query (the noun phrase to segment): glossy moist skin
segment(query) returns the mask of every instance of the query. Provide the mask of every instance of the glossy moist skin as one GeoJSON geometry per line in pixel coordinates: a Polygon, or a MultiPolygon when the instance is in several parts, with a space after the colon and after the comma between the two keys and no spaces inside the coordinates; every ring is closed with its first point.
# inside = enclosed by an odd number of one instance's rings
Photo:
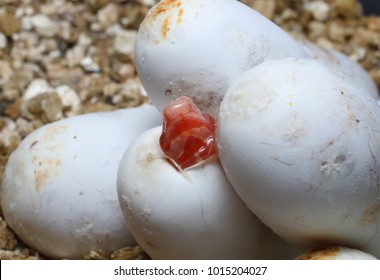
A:
{"type": "Polygon", "coordinates": [[[167,157],[170,163],[177,168],[186,169],[199,164],[206,160],[213,158],[217,155],[216,140],[215,142],[216,125],[215,120],[207,114],[202,114],[189,97],[181,96],[165,108],[163,114],[163,131],[160,140],[160,147],[167,157]]]}

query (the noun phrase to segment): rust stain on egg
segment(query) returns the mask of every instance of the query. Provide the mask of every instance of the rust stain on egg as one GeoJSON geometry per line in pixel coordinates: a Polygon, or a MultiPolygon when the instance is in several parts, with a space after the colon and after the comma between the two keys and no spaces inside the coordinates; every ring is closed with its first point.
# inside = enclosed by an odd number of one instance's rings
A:
{"type": "Polygon", "coordinates": [[[334,260],[338,254],[340,250],[340,248],[336,246],[332,247],[330,247],[325,249],[315,250],[310,251],[307,253],[297,258],[297,260],[334,260]]]}
{"type": "Polygon", "coordinates": [[[172,9],[176,9],[181,7],[182,5],[182,1],[178,0],[164,0],[160,2],[147,14],[147,15],[144,20],[145,23],[155,20],[157,17],[165,13],[167,13],[172,9]]]}
{"type": "Polygon", "coordinates": [[[54,125],[44,128],[41,134],[43,134],[39,138],[31,142],[29,148],[33,153],[31,158],[34,169],[33,173],[34,179],[34,186],[36,191],[38,191],[45,185],[47,180],[53,176],[57,176],[59,171],[62,164],[59,154],[63,146],[58,144],[54,140],[61,134],[65,133],[69,126],[63,125],[54,125]]]}
{"type": "MultiPolygon", "coordinates": [[[[172,24],[176,24],[178,25],[182,24],[183,20],[184,10],[182,7],[182,1],[178,0],[164,0],[160,2],[148,13],[143,22],[143,24],[156,24],[158,23],[153,21],[158,20],[161,27],[161,36],[163,40],[167,39],[172,24]]],[[[156,38],[155,42],[156,44],[160,42],[156,38]]]]}
{"type": "Polygon", "coordinates": [[[177,21],[178,26],[179,25],[183,22],[182,21],[184,10],[183,9],[179,9],[177,21]]]}
{"type": "Polygon", "coordinates": [[[359,224],[362,226],[368,226],[373,224],[377,222],[380,218],[380,203],[376,203],[376,204],[369,207],[364,211],[359,220],[359,224]]]}
{"type": "Polygon", "coordinates": [[[35,186],[35,190],[38,192],[43,184],[44,184],[45,180],[49,177],[49,171],[47,170],[34,170],[34,176],[35,186]]]}
{"type": "Polygon", "coordinates": [[[162,25],[161,32],[163,39],[166,39],[169,31],[170,29],[170,17],[166,17],[168,18],[165,18],[162,25]]]}
{"type": "Polygon", "coordinates": [[[33,163],[35,167],[34,172],[34,180],[35,190],[38,191],[45,185],[45,183],[50,177],[58,175],[59,169],[62,164],[61,160],[54,158],[47,157],[39,158],[37,156],[33,156],[32,159],[33,163]]]}

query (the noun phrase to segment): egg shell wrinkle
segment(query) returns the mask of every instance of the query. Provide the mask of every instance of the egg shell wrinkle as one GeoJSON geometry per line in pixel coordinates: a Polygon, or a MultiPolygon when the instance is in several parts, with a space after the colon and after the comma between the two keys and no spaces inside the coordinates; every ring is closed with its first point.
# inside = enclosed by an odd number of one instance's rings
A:
{"type": "Polygon", "coordinates": [[[333,68],[313,60],[291,58],[266,62],[248,71],[231,87],[222,103],[219,118],[217,137],[219,142],[220,159],[229,180],[240,196],[257,216],[283,238],[296,244],[311,248],[330,245],[339,245],[357,248],[380,257],[380,193],[379,184],[380,132],[378,128],[380,121],[380,109],[376,102],[350,79],[333,68]]]}
{"type": "Polygon", "coordinates": [[[160,111],[171,101],[182,95],[190,96],[201,111],[216,117],[222,99],[228,88],[236,78],[255,65],[267,60],[282,57],[305,57],[306,53],[301,46],[275,24],[244,4],[234,0],[163,0],[151,9],[146,16],[138,32],[135,49],[135,58],[137,70],[146,92],[160,111]]]}
{"type": "Polygon", "coordinates": [[[119,206],[116,189],[116,181],[118,165],[127,146],[138,134],[161,123],[161,116],[153,106],[144,106],[139,108],[125,109],[107,113],[95,113],[73,117],[43,126],[26,137],[12,154],[7,164],[1,189],[1,206],[6,220],[11,227],[24,242],[48,257],[77,259],[82,258],[92,250],[96,251],[100,250],[106,254],[124,246],[133,246],[135,242],[125,222],[119,206]]]}
{"type": "Polygon", "coordinates": [[[121,207],[130,229],[139,245],[154,259],[273,259],[292,258],[298,251],[275,235],[252,214],[238,197],[227,180],[219,162],[215,160],[199,166],[179,172],[165,160],[158,143],[162,128],[156,127],[142,134],[129,146],[121,161],[118,174],[118,194],[121,207]]]}

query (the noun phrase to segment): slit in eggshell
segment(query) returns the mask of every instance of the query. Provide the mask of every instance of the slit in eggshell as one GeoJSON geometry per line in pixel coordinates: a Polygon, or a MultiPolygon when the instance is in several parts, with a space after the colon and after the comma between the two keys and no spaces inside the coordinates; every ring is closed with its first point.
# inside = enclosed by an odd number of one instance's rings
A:
{"type": "Polygon", "coordinates": [[[181,96],[166,107],[163,112],[163,126],[162,133],[160,137],[160,146],[166,158],[171,165],[178,170],[182,170],[194,167],[216,157],[218,153],[216,143],[216,122],[214,118],[207,114],[203,114],[196,106],[189,97],[181,96]]]}

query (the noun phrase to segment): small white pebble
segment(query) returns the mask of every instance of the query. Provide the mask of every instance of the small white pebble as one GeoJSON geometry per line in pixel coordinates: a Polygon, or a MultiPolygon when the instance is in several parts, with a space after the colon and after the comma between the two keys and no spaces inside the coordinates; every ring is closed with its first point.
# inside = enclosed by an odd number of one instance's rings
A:
{"type": "Polygon", "coordinates": [[[26,7],[25,8],[25,14],[30,16],[34,14],[34,8],[32,6],[28,6],[26,7]]]}
{"type": "Polygon", "coordinates": [[[97,16],[99,22],[102,27],[108,27],[116,23],[117,23],[119,15],[119,8],[116,4],[110,3],[98,11],[97,16]]]}
{"type": "Polygon", "coordinates": [[[28,86],[25,91],[23,95],[23,99],[26,101],[27,100],[29,100],[41,94],[53,92],[54,90],[48,83],[46,80],[42,79],[34,79],[28,86]]]}
{"type": "Polygon", "coordinates": [[[79,65],[84,58],[85,56],[85,48],[78,44],[73,48],[71,49],[66,52],[66,57],[67,65],[71,68],[77,65],[79,65]]]}
{"type": "Polygon", "coordinates": [[[63,85],[56,87],[56,91],[61,100],[63,107],[70,109],[66,113],[67,116],[70,116],[75,115],[79,113],[81,108],[81,102],[79,97],[76,91],[66,85],[63,85]]]}
{"type": "Polygon", "coordinates": [[[111,97],[111,96],[115,95],[116,92],[120,89],[120,85],[116,83],[109,83],[103,86],[103,95],[107,97],[111,97]]]}
{"type": "Polygon", "coordinates": [[[5,80],[9,79],[13,73],[13,70],[11,66],[8,61],[2,60],[0,60],[0,79],[4,79],[5,80]]]}
{"type": "Polygon", "coordinates": [[[114,42],[114,47],[117,53],[128,55],[133,53],[135,43],[137,36],[137,32],[133,30],[126,30],[122,28],[119,24],[117,24],[110,26],[106,31],[107,35],[113,36],[115,37],[114,42]]]}
{"type": "Polygon", "coordinates": [[[350,55],[350,58],[354,60],[355,61],[360,61],[364,60],[367,54],[367,50],[365,48],[359,47],[357,48],[356,48],[354,52],[350,55]]]}
{"type": "Polygon", "coordinates": [[[90,37],[86,34],[85,33],[81,33],[78,38],[78,41],[77,46],[80,46],[85,48],[89,47],[92,43],[92,41],[90,37]]]}
{"type": "Polygon", "coordinates": [[[325,21],[329,18],[330,14],[330,5],[326,3],[323,1],[314,1],[310,2],[305,2],[304,7],[305,10],[311,12],[311,13],[316,20],[321,21],[325,21]]]}
{"type": "Polygon", "coordinates": [[[101,70],[98,64],[95,63],[91,57],[87,56],[88,57],[84,57],[81,61],[80,64],[83,68],[85,71],[90,72],[100,72],[101,70]]]}
{"type": "Polygon", "coordinates": [[[17,145],[21,140],[20,134],[17,131],[15,122],[10,119],[4,117],[0,117],[0,121],[3,125],[2,129],[0,129],[0,147],[2,147],[6,149],[12,149],[17,146],[17,145]]]}
{"type": "Polygon", "coordinates": [[[138,0],[139,3],[145,6],[149,6],[148,7],[152,6],[156,4],[156,0],[138,0]]]}
{"type": "Polygon", "coordinates": [[[48,37],[52,37],[56,35],[59,31],[59,28],[55,21],[54,21],[47,16],[42,14],[37,14],[31,18],[32,23],[38,34],[42,36],[48,37]]]}
{"type": "Polygon", "coordinates": [[[26,31],[30,31],[32,30],[34,26],[32,20],[33,19],[29,16],[25,16],[21,18],[21,26],[22,30],[26,31]]]}
{"type": "Polygon", "coordinates": [[[0,49],[5,49],[7,45],[7,39],[5,35],[1,32],[0,33],[0,49]]]}
{"type": "Polygon", "coordinates": [[[135,41],[136,41],[137,33],[136,31],[123,30],[118,32],[117,32],[114,43],[114,47],[117,52],[121,54],[129,55],[133,53],[134,49],[135,41]]]}
{"type": "Polygon", "coordinates": [[[22,138],[23,138],[37,128],[35,127],[34,127],[32,122],[25,119],[21,117],[18,117],[16,121],[17,130],[20,134],[22,138]]]}

